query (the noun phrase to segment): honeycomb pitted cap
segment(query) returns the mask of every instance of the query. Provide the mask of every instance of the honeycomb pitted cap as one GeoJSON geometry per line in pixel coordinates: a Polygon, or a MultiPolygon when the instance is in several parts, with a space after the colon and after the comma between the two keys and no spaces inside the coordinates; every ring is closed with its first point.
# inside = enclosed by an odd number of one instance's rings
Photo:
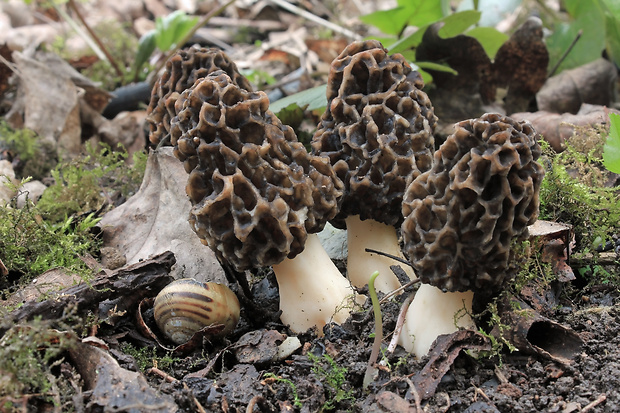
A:
{"type": "Polygon", "coordinates": [[[434,144],[433,132],[437,122],[432,105],[427,95],[422,91],[423,83],[419,74],[412,69],[401,54],[388,55],[387,51],[377,40],[350,43],[332,63],[327,88],[328,105],[312,141],[313,153],[328,156],[338,176],[345,184],[345,192],[341,212],[332,223],[340,228],[344,226],[343,219],[350,215],[360,215],[361,220],[370,219],[396,226],[402,222],[401,208],[402,198],[408,182],[431,167],[434,144]]]}
{"type": "Polygon", "coordinates": [[[179,94],[193,85],[196,80],[206,77],[210,73],[220,70],[226,72],[238,87],[251,91],[252,87],[248,80],[240,74],[234,62],[221,50],[214,48],[205,48],[191,47],[186,49],[182,49],[177,52],[166,62],[165,71],[153,86],[150,103],[147,109],[147,120],[150,130],[149,139],[152,145],[157,145],[170,132],[170,121],[175,116],[174,107],[179,94]]]}
{"type": "Polygon", "coordinates": [[[342,192],[343,184],[336,176],[327,158],[309,154],[290,127],[282,124],[268,108],[269,102],[264,92],[251,92],[239,87],[225,72],[213,72],[181,94],[176,103],[177,116],[171,121],[171,133],[175,156],[184,162],[189,175],[186,191],[191,201],[190,224],[201,240],[213,250],[218,257],[228,262],[238,271],[277,264],[286,258],[293,258],[302,251],[308,234],[318,232],[337,213],[342,192]]]}
{"type": "Polygon", "coordinates": [[[494,292],[514,275],[510,265],[514,253],[511,247],[514,240],[527,236],[527,227],[537,219],[539,211],[539,192],[544,170],[537,161],[541,153],[535,130],[529,123],[516,121],[508,117],[497,114],[486,114],[479,118],[460,122],[455,125],[455,130],[435,153],[432,169],[418,176],[407,188],[402,208],[405,219],[401,228],[405,246],[404,251],[417,271],[421,281],[435,286],[445,291],[477,291],[494,292]]]}

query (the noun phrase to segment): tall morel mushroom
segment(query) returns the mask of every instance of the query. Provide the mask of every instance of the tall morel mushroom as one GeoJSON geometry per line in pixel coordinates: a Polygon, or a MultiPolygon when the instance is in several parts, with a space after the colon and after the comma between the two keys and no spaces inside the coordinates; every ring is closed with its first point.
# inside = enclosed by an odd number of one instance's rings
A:
{"type": "Polygon", "coordinates": [[[533,128],[528,122],[517,122],[508,117],[496,114],[485,114],[481,118],[463,121],[455,125],[455,130],[435,153],[432,169],[418,176],[408,187],[402,207],[405,219],[402,225],[405,252],[413,264],[422,283],[409,309],[399,343],[418,357],[424,356],[438,335],[452,333],[458,326],[465,327],[474,325],[470,316],[474,291],[490,296],[513,276],[513,241],[527,237],[527,227],[537,219],[539,208],[539,191],[544,172],[537,160],[542,153],[533,128]]]}
{"type": "Polygon", "coordinates": [[[330,321],[342,323],[347,317],[351,308],[346,301],[354,296],[351,286],[331,261],[315,234],[337,213],[343,185],[334,173],[328,159],[309,154],[290,127],[284,126],[268,108],[269,102],[264,92],[251,92],[241,88],[224,72],[214,72],[182,93],[176,101],[176,116],[171,123],[171,142],[175,145],[174,154],[185,163],[186,170],[190,173],[186,189],[193,206],[190,215],[190,223],[197,234],[218,256],[239,271],[272,265],[279,285],[282,320],[298,333],[315,326],[319,328],[330,321]]]}
{"type": "Polygon", "coordinates": [[[156,82],[153,88],[149,105],[147,109],[147,120],[150,130],[149,141],[154,145],[158,145],[168,134],[170,130],[170,121],[176,115],[174,109],[176,100],[181,93],[192,86],[196,80],[203,78],[215,71],[222,70],[228,74],[236,85],[251,92],[252,88],[248,80],[240,74],[234,62],[221,50],[214,48],[205,48],[191,47],[186,49],[181,49],[167,61],[164,73],[156,82]]]}
{"type": "Polygon", "coordinates": [[[346,226],[348,233],[348,276],[354,285],[360,287],[366,284],[371,274],[377,269],[381,275],[375,282],[378,290],[385,292],[398,288],[400,284],[389,267],[394,261],[386,257],[365,253],[365,247],[402,257],[396,230],[402,223],[401,206],[407,182],[431,167],[434,146],[433,131],[437,121],[430,101],[422,89],[423,83],[419,74],[411,69],[402,55],[396,54],[390,56],[378,40],[351,43],[332,63],[327,88],[328,105],[312,141],[313,153],[328,156],[338,176],[345,183],[345,192],[341,211],[333,222],[338,227],[346,226]]]}

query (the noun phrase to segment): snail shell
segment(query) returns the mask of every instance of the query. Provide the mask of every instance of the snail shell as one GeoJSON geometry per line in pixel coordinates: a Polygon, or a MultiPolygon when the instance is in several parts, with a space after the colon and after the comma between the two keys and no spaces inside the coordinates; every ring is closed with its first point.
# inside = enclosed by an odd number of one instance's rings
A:
{"type": "Polygon", "coordinates": [[[154,300],[154,318],[159,329],[172,341],[177,344],[185,343],[198,331],[212,324],[222,324],[226,327],[218,335],[223,336],[233,331],[240,317],[240,304],[235,294],[225,285],[211,282],[203,283],[193,279],[189,278],[175,281],[163,288],[154,300]]]}

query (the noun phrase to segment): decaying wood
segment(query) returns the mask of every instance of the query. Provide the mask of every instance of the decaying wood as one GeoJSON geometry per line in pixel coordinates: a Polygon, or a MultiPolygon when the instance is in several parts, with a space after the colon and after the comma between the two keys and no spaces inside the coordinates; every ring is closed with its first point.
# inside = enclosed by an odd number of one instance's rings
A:
{"type": "Polygon", "coordinates": [[[99,274],[97,278],[90,283],[83,283],[61,290],[46,300],[39,302],[33,300],[26,302],[23,306],[8,315],[9,322],[0,327],[0,335],[3,335],[11,324],[39,316],[46,320],[61,319],[66,308],[73,306],[79,314],[87,310],[91,310],[101,318],[107,317],[109,312],[135,311],[139,302],[144,298],[155,294],[172,281],[170,271],[175,262],[174,254],[168,251],[149,259],[120,268],[111,272],[99,274]]]}

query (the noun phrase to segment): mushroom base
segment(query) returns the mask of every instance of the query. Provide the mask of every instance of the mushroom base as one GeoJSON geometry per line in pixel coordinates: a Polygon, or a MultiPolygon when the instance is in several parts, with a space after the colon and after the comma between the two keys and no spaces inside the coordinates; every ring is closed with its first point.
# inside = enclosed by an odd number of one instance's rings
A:
{"type": "Polygon", "coordinates": [[[280,298],[281,321],[286,324],[296,333],[300,333],[317,326],[319,336],[322,335],[322,327],[329,322],[343,323],[348,318],[356,300],[356,295],[348,280],[344,278],[323,248],[316,234],[309,234],[306,241],[304,250],[293,259],[286,259],[282,262],[272,266],[278,283],[280,298]]]}
{"type": "MultiPolygon", "coordinates": [[[[368,284],[370,277],[375,271],[379,271],[380,275],[375,281],[375,288],[385,294],[401,287],[401,284],[389,266],[400,264],[393,259],[385,256],[366,252],[364,249],[368,248],[395,256],[404,259],[399,243],[396,228],[370,219],[362,221],[358,215],[346,217],[348,248],[347,275],[352,284],[356,287],[361,288],[368,284]]],[[[417,278],[411,266],[401,266],[411,280],[417,278]]]]}
{"type": "Polygon", "coordinates": [[[444,292],[433,286],[426,284],[421,284],[407,312],[404,324],[397,343],[420,359],[428,353],[432,344],[439,335],[452,333],[462,328],[469,329],[475,329],[475,323],[471,317],[472,311],[473,292],[469,291],[463,292],[444,292]]]}

